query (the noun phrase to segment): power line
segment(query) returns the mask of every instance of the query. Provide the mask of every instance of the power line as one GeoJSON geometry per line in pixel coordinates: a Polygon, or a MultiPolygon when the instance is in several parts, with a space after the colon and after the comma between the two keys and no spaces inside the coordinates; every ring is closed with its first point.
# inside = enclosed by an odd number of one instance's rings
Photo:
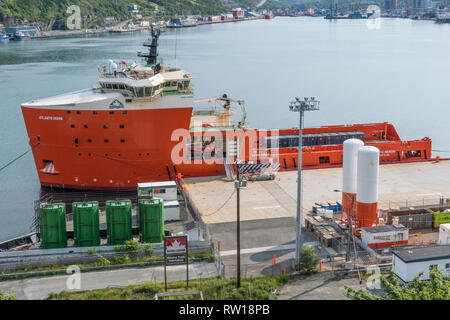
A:
{"type": "Polygon", "coordinates": [[[32,150],[32,148],[29,149],[11,161],[2,167],[0,168],[0,172],[5,169],[9,166],[11,165],[24,156],[32,150]]]}
{"type": "Polygon", "coordinates": [[[226,201],[217,209],[213,212],[206,215],[202,215],[202,217],[205,217],[210,216],[215,214],[223,208],[231,199],[235,193],[236,191],[236,189],[233,190],[233,191],[226,201]]]}

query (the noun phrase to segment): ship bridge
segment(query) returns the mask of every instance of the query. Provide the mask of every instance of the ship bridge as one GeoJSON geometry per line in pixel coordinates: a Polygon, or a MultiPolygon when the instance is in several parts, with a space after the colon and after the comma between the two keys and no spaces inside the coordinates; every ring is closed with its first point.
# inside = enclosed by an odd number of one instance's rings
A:
{"type": "Polygon", "coordinates": [[[119,70],[110,64],[109,70],[104,65],[99,71],[99,77],[98,81],[100,86],[98,89],[105,93],[112,92],[120,92],[125,98],[154,98],[162,95],[179,94],[191,94],[192,90],[189,82],[193,79],[192,75],[185,71],[177,68],[170,68],[164,65],[158,65],[158,68],[154,67],[143,67],[133,64],[128,67],[126,62],[122,62],[119,70]]]}

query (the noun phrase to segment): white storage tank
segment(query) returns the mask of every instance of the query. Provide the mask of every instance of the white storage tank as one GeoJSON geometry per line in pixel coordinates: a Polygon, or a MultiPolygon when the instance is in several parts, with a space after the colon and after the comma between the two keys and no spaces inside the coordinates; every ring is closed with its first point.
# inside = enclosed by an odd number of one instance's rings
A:
{"type": "MultiPolygon", "coordinates": [[[[358,150],[364,146],[364,142],[358,139],[346,139],[343,144],[343,175],[342,200],[343,210],[345,213],[348,220],[350,215],[352,198],[355,198],[357,189],[357,168],[358,150]]],[[[355,199],[354,208],[354,215],[356,210],[356,199],[355,199]]]]}
{"type": "Polygon", "coordinates": [[[361,227],[371,227],[376,222],[377,218],[378,187],[379,181],[379,161],[380,153],[378,148],[371,146],[365,146],[358,149],[357,172],[357,184],[356,207],[356,215],[355,215],[357,224],[361,227]]]}

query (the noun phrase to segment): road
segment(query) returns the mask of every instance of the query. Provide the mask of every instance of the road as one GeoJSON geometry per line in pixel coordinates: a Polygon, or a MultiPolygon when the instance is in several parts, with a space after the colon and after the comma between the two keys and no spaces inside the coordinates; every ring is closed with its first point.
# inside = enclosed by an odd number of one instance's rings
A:
{"type": "MultiPolygon", "coordinates": [[[[23,300],[39,300],[46,299],[51,292],[58,293],[64,290],[71,291],[70,288],[76,288],[73,290],[88,290],[119,286],[125,286],[147,282],[164,282],[164,266],[156,266],[158,267],[122,269],[81,273],[78,282],[76,275],[62,275],[34,278],[28,278],[20,280],[12,280],[0,282],[0,290],[6,293],[15,293],[18,299],[23,300]]],[[[218,273],[214,263],[210,262],[189,264],[189,279],[216,277],[218,273]]],[[[171,266],[167,268],[168,281],[181,280],[186,279],[186,266],[171,266]]]]}

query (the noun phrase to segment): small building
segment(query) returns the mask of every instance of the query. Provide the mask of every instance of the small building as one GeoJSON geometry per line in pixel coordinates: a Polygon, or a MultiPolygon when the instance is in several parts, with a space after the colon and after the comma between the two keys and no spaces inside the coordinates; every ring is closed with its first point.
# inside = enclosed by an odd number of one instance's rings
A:
{"type": "Polygon", "coordinates": [[[404,245],[408,243],[408,228],[407,228],[400,224],[395,224],[391,225],[387,225],[372,227],[366,227],[361,229],[361,239],[363,244],[371,248],[378,248],[389,247],[393,246],[404,245]]]}
{"type": "Polygon", "coordinates": [[[31,36],[35,36],[37,32],[37,28],[33,26],[17,26],[15,27],[9,27],[5,28],[5,33],[10,36],[12,36],[18,32],[21,32],[25,34],[29,34],[31,36]]]}
{"type": "Polygon", "coordinates": [[[443,245],[439,246],[427,247],[408,249],[393,251],[392,268],[396,276],[405,283],[407,283],[413,280],[415,276],[422,272],[424,274],[419,278],[422,280],[429,280],[429,271],[436,267],[445,274],[450,275],[450,245],[443,245]]]}
{"type": "Polygon", "coordinates": [[[441,245],[450,245],[450,223],[445,223],[447,224],[441,224],[439,227],[439,238],[438,243],[441,245]]]}
{"type": "Polygon", "coordinates": [[[177,184],[173,181],[161,181],[163,182],[158,182],[138,183],[138,196],[141,197],[154,196],[162,199],[165,201],[177,201],[177,184]]]}

